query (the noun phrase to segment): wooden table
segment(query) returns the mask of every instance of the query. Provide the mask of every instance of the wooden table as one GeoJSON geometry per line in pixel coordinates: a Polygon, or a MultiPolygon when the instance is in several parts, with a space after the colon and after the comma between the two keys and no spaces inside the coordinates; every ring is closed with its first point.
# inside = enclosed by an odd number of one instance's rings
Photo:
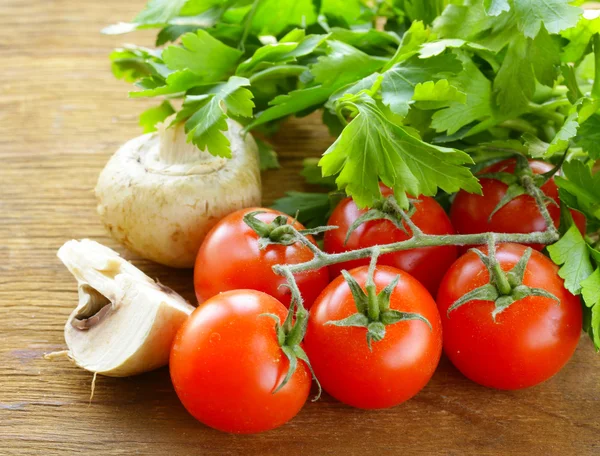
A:
{"type": "MultiPolygon", "coordinates": [[[[136,117],[147,104],[126,99],[127,85],[112,79],[107,56],[111,49],[125,40],[151,46],[151,32],[125,37],[105,37],[98,33],[102,26],[134,17],[143,1],[0,0],[0,328],[0,455],[105,454],[184,455],[281,454],[330,455],[403,454],[465,454],[600,455],[600,359],[585,336],[569,365],[560,374],[543,385],[521,392],[499,392],[481,387],[463,378],[445,358],[429,385],[410,402],[390,410],[368,412],[351,409],[325,396],[317,403],[308,403],[292,422],[277,430],[256,436],[227,435],[207,428],[191,418],[177,400],[166,369],[133,378],[115,379],[98,377],[93,403],[88,404],[92,376],[65,361],[45,361],[42,354],[64,348],[63,324],[77,300],[74,280],[55,256],[56,250],[68,239],[89,237],[113,247],[149,274],[193,299],[191,271],[169,270],[133,256],[109,238],[96,216],[92,190],[101,167],[121,143],[140,133],[136,117]]],[[[303,156],[321,154],[331,140],[315,117],[289,123],[275,139],[284,169],[264,174],[267,204],[288,189],[303,187],[297,173],[303,156]]]]}

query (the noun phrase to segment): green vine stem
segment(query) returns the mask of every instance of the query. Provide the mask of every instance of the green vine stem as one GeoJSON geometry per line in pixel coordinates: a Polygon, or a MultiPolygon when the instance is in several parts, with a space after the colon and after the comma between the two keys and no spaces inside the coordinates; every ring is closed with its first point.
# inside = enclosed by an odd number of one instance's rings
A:
{"type": "MultiPolygon", "coordinates": [[[[383,255],[389,253],[417,248],[426,247],[454,245],[484,245],[493,246],[498,243],[541,244],[546,245],[556,242],[560,237],[546,206],[546,197],[530,175],[521,176],[521,182],[527,194],[533,197],[546,223],[546,230],[532,233],[496,233],[492,232],[472,234],[436,235],[426,234],[414,224],[408,212],[402,209],[393,198],[388,199],[391,205],[412,233],[411,238],[394,243],[370,247],[339,253],[330,254],[322,251],[303,234],[291,225],[285,226],[291,237],[302,243],[313,252],[314,256],[311,260],[302,263],[274,265],[273,269],[275,273],[286,278],[292,293],[293,301],[297,303],[298,310],[303,309],[302,300],[294,279],[294,274],[322,268],[334,264],[383,255]]],[[[325,230],[338,228],[329,226],[320,229],[325,230]]],[[[499,287],[506,285],[500,280],[499,287]]],[[[497,273],[498,277],[505,275],[497,273]]],[[[493,247],[490,252],[494,251],[493,247]]]]}

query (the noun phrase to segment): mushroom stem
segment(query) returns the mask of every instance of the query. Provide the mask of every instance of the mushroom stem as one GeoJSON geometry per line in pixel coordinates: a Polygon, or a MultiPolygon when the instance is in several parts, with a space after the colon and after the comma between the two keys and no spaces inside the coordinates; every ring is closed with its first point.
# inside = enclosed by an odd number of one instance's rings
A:
{"type": "Polygon", "coordinates": [[[219,157],[215,157],[208,152],[199,150],[193,143],[188,142],[183,122],[169,127],[168,121],[159,126],[158,133],[160,140],[160,145],[159,160],[166,165],[183,164],[188,164],[201,161],[203,162],[220,161],[219,157]]]}

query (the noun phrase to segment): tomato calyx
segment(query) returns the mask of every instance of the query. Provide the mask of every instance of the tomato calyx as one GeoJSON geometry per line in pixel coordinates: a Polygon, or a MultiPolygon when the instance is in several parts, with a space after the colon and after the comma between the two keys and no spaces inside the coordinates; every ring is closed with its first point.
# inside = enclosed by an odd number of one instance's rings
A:
{"type": "Polygon", "coordinates": [[[497,180],[508,186],[506,192],[490,214],[488,218],[489,223],[497,212],[517,197],[526,194],[542,200],[544,204],[552,204],[558,207],[558,203],[553,199],[544,194],[540,188],[550,180],[561,167],[566,155],[565,153],[560,161],[554,168],[547,172],[542,174],[534,174],[526,157],[519,155],[515,155],[516,164],[513,172],[492,172],[479,175],[480,178],[497,180]]]}
{"type": "Polygon", "coordinates": [[[390,298],[399,281],[399,275],[386,286],[378,295],[374,279],[378,252],[372,256],[364,291],[362,288],[350,273],[345,270],[341,273],[348,284],[358,312],[343,319],[330,321],[325,324],[343,327],[362,327],[367,329],[366,338],[369,349],[372,350],[372,341],[378,342],[384,339],[386,332],[386,326],[409,320],[419,320],[427,324],[432,331],[432,326],[428,319],[418,313],[404,312],[390,308],[390,298]]]}
{"type": "Polygon", "coordinates": [[[402,215],[402,211],[393,195],[389,197],[376,201],[368,211],[359,217],[349,226],[344,242],[346,244],[355,230],[361,225],[369,221],[382,220],[388,220],[407,235],[409,234],[404,222],[404,217],[408,216],[409,218],[415,213],[416,209],[413,203],[418,202],[418,200],[409,199],[409,209],[402,215]]]}
{"type": "Polygon", "coordinates": [[[293,227],[295,220],[289,221],[288,217],[284,215],[280,215],[276,217],[269,223],[264,222],[255,216],[266,212],[264,211],[254,211],[245,215],[243,220],[259,237],[258,241],[260,250],[265,248],[269,245],[277,244],[287,246],[303,240],[303,236],[310,235],[316,235],[332,229],[337,229],[337,227],[325,226],[312,229],[306,229],[298,230],[293,227]]]}
{"type": "Polygon", "coordinates": [[[489,250],[489,256],[477,249],[470,249],[476,253],[489,272],[490,282],[470,291],[457,300],[448,308],[447,313],[449,319],[451,312],[472,301],[493,301],[495,305],[491,315],[495,323],[496,317],[517,301],[529,296],[545,297],[556,301],[560,305],[560,300],[553,294],[543,289],[531,287],[523,284],[525,271],[532,252],[532,248],[527,248],[515,266],[508,272],[503,271],[495,257],[494,246],[490,243],[489,250]]]}

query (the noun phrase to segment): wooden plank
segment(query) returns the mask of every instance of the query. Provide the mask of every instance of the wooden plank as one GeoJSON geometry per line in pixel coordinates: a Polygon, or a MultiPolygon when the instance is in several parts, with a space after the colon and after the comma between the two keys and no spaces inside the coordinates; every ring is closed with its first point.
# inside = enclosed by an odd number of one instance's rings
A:
{"type": "MultiPolygon", "coordinates": [[[[0,4],[0,133],[0,378],[0,455],[69,454],[94,451],[101,454],[210,455],[303,453],[319,455],[400,454],[510,454],[591,455],[600,453],[600,362],[587,338],[583,338],[573,359],[558,376],[544,384],[522,392],[499,392],[480,387],[464,379],[444,358],[431,383],[414,399],[395,409],[372,412],[349,409],[326,396],[318,403],[308,403],[296,419],[279,430],[256,436],[230,436],[207,428],[188,416],[173,392],[166,369],[134,378],[120,379],[98,378],[94,403],[88,404],[91,376],[64,361],[43,361],[42,354],[64,348],[62,327],[76,300],[75,283],[55,256],[56,249],[67,239],[89,237],[115,248],[144,270],[193,300],[191,272],[171,270],[135,257],[110,240],[98,220],[92,191],[100,168],[121,143],[138,134],[137,115],[150,103],[126,99],[127,85],[112,79],[107,56],[122,40],[152,45],[152,33],[144,32],[132,37],[102,37],[98,31],[107,24],[135,16],[143,1],[3,0],[0,4]]],[[[331,141],[316,115],[286,124],[275,139],[284,169],[264,174],[266,204],[290,189],[303,188],[297,172],[303,157],[320,155],[331,141]]]]}

